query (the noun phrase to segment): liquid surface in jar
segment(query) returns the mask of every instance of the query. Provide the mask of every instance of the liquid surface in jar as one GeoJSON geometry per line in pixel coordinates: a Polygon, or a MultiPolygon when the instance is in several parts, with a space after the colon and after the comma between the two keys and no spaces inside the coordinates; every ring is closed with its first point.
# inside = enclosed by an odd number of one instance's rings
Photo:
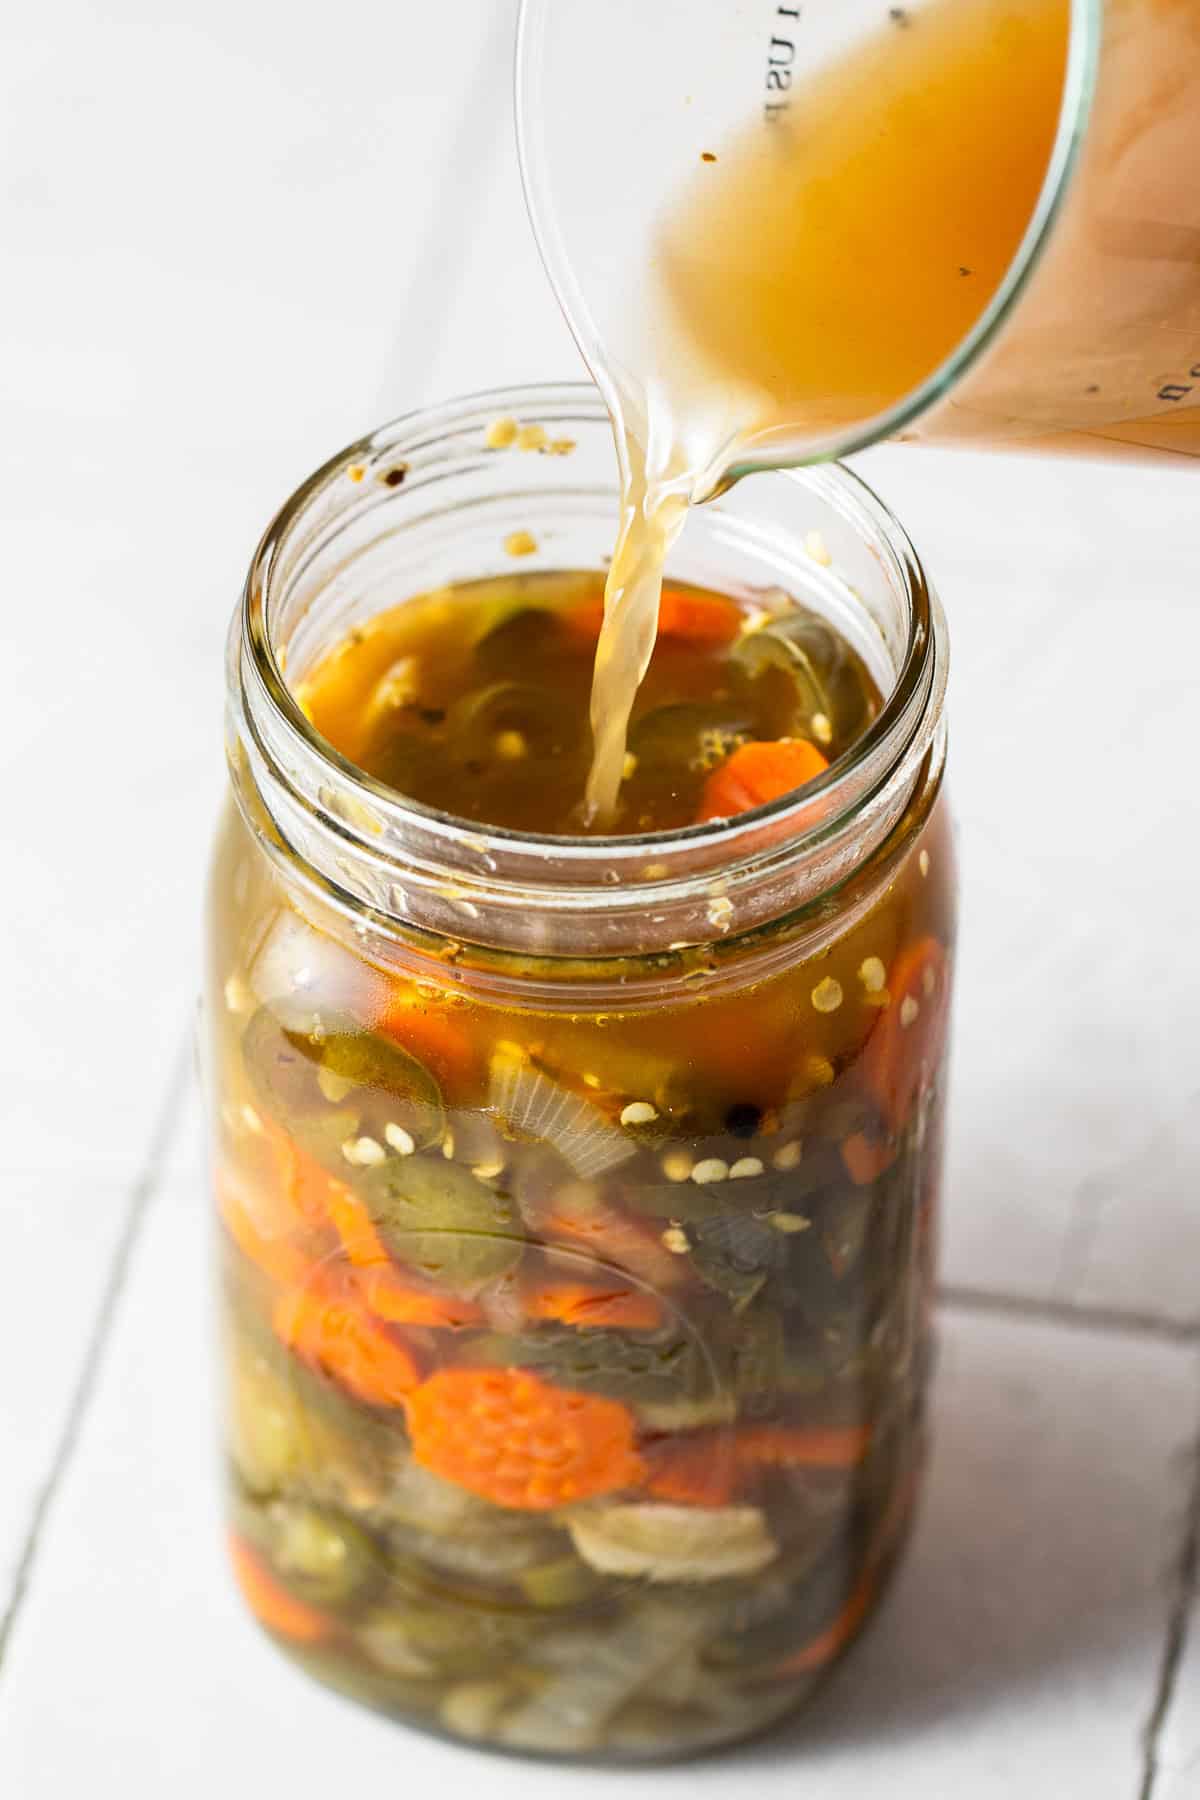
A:
{"type": "MultiPolygon", "coordinates": [[[[603,576],[581,571],[482,580],[404,602],[351,634],[305,681],[298,695],[313,724],[345,757],[410,799],[457,816],[521,832],[570,835],[584,829],[581,804],[591,753],[586,710],[603,607],[603,576]]],[[[843,754],[876,714],[881,696],[860,657],[827,623],[777,590],[744,604],[716,592],[674,583],[663,590],[653,657],[635,698],[615,809],[606,822],[617,833],[668,831],[764,803],[812,779],[843,754]]]]}

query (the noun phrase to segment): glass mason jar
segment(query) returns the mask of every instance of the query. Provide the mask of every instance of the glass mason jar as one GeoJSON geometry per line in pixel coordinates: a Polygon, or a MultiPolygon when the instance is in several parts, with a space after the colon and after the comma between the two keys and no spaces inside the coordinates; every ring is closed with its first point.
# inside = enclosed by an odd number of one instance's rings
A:
{"type": "Polygon", "coordinates": [[[741,596],[780,586],[819,612],[868,662],[886,701],[851,753],[797,799],[671,835],[601,839],[519,837],[421,808],[359,773],[314,732],[287,686],[382,605],[511,568],[502,545],[513,529],[535,528],[542,567],[601,569],[610,548],[617,500],[609,422],[592,390],[569,385],[485,395],[402,420],[336,456],[285,505],[258,547],[229,639],[228,740],[232,793],[212,868],[207,1054],[221,1265],[233,1565],[248,1603],[277,1642],[322,1679],[415,1724],[511,1749],[618,1759],[683,1754],[761,1729],[804,1697],[869,1616],[903,1541],[921,1472],[954,917],[954,862],[942,790],[946,644],[940,608],[906,535],[862,483],[842,469],[766,475],[696,513],[672,563],[676,576],[741,596]],[[564,456],[489,450],[486,427],[500,413],[543,425],[564,456]]]}

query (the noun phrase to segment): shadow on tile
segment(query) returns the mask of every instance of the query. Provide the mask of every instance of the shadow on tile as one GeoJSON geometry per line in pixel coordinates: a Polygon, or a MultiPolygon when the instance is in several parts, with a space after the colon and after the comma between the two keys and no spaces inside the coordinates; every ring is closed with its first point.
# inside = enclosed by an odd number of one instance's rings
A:
{"type": "Polygon", "coordinates": [[[873,1627],[802,1716],[738,1755],[749,1765],[860,1744],[984,1725],[996,1733],[999,1715],[1010,1714],[1013,1731],[1025,1731],[1039,1710],[1098,1722],[1109,1707],[1124,1709],[1133,1735],[1150,1705],[1167,1608],[1165,1580],[1183,1500],[1179,1446],[1194,1433],[1198,1393],[1194,1358],[1181,1348],[1124,1337],[960,1315],[946,1323],[935,1409],[936,1444],[926,1496],[908,1556],[873,1627]]]}

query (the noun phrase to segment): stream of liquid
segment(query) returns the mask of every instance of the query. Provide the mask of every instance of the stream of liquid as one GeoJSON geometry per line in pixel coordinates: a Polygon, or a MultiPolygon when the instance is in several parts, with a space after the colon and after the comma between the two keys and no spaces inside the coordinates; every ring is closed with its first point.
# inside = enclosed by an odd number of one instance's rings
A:
{"type": "Polygon", "coordinates": [[[937,0],[915,15],[893,7],[878,35],[810,86],[770,128],[758,124],[702,164],[662,227],[657,265],[651,272],[667,339],[688,348],[652,372],[634,417],[618,421],[627,453],[620,530],[607,584],[605,623],[597,653],[591,709],[595,750],[585,803],[589,821],[604,823],[617,804],[631,703],[653,650],[663,566],[704,468],[727,447],[730,416],[736,437],[751,438],[784,421],[818,433],[875,415],[920,385],[964,337],[984,310],[1014,259],[1042,189],[1057,127],[1068,44],[1069,0],[937,0]],[[721,417],[724,442],[705,438],[704,419],[721,417]]]}

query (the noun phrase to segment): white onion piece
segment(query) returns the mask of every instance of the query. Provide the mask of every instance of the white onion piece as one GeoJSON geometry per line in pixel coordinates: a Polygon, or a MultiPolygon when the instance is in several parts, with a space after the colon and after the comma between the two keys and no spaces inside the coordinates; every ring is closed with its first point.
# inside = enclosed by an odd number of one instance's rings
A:
{"type": "Polygon", "coordinates": [[[489,1105],[511,1127],[536,1140],[552,1145],[580,1178],[593,1178],[634,1157],[638,1146],[590,1101],[562,1086],[528,1064],[502,1053],[492,1060],[489,1105]]]}
{"type": "Polygon", "coordinates": [[[728,1506],[716,1509],[649,1503],[634,1503],[582,1510],[566,1520],[577,1553],[591,1567],[605,1574],[647,1578],[650,1582],[705,1582],[758,1573],[777,1557],[778,1546],[768,1530],[762,1510],[751,1506],[728,1506]]]}

